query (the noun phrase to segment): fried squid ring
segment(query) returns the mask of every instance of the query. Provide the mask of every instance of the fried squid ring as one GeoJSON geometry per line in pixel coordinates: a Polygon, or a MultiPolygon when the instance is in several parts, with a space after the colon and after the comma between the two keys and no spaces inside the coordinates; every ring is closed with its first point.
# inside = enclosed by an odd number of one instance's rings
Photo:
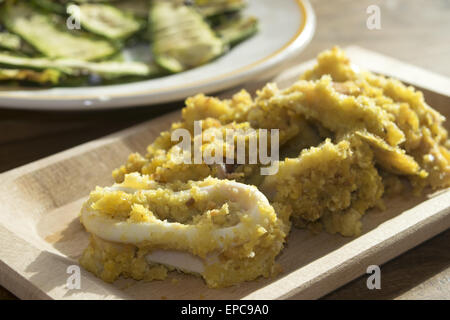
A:
{"type": "Polygon", "coordinates": [[[282,222],[277,217],[267,198],[255,187],[233,181],[208,178],[199,182],[192,182],[181,185],[158,185],[147,178],[134,173],[126,176],[123,183],[104,188],[97,188],[83,207],[81,214],[81,222],[89,232],[104,241],[134,246],[144,251],[146,260],[150,265],[155,263],[187,272],[202,275],[211,287],[224,286],[255,278],[261,275],[267,276],[274,271],[273,260],[282,248],[284,237],[282,222]]]}

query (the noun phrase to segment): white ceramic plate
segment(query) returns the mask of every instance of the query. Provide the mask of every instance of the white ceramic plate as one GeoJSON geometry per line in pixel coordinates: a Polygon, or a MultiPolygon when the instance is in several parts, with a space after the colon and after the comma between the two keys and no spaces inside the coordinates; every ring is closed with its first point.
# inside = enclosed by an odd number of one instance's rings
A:
{"type": "Polygon", "coordinates": [[[262,76],[270,76],[279,70],[282,63],[298,54],[309,42],[313,35],[315,27],[315,18],[313,10],[308,0],[248,0],[249,4],[245,14],[256,16],[260,22],[260,30],[258,34],[234,48],[228,53],[216,60],[206,65],[181,73],[159,78],[125,84],[104,86],[69,88],[57,88],[37,90],[9,90],[0,92],[0,106],[19,109],[60,110],[77,110],[114,108],[132,106],[146,106],[154,104],[184,99],[188,96],[201,92],[206,94],[223,90],[262,76]]]}

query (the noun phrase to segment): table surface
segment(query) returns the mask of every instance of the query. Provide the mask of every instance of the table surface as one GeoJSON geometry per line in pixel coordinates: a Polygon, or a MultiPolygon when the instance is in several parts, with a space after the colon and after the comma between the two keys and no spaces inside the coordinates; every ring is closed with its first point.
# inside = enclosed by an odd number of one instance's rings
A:
{"type": "MultiPolygon", "coordinates": [[[[308,48],[297,59],[297,63],[315,57],[317,53],[336,44],[341,46],[356,45],[373,50],[446,76],[450,76],[450,0],[335,0],[331,1],[319,0],[311,0],[318,22],[315,36],[308,48]],[[369,5],[378,5],[381,13],[381,30],[370,30],[366,27],[367,9],[369,5]]],[[[85,113],[73,112],[58,113],[50,112],[13,111],[0,108],[0,172],[8,170],[147,120],[183,106],[182,101],[157,107],[85,113]]],[[[368,290],[366,285],[367,277],[363,276],[326,296],[325,299],[450,299],[450,229],[382,266],[381,267],[381,290],[368,290]]],[[[0,286],[0,299],[17,299],[12,294],[0,286]]]]}

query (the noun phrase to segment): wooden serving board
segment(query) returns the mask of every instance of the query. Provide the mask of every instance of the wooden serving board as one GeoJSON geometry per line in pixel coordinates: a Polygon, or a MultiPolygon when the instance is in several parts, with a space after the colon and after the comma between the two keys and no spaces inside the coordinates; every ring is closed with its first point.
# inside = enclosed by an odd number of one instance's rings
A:
{"type": "MultiPolygon", "coordinates": [[[[124,163],[129,154],[136,151],[144,153],[147,145],[163,130],[168,129],[170,123],[179,118],[179,112],[176,112],[13,170],[0,175],[0,284],[21,298],[36,299],[257,299],[318,298],[363,274],[369,265],[380,265],[387,261],[450,227],[450,194],[448,190],[417,198],[407,194],[385,201],[388,209],[382,212],[373,209],[363,218],[364,232],[359,238],[348,238],[324,233],[314,235],[305,230],[293,229],[288,240],[288,244],[278,259],[284,270],[277,278],[259,280],[224,289],[208,289],[201,279],[172,272],[166,281],[140,282],[128,279],[122,279],[108,285],[81,268],[81,289],[68,289],[66,284],[70,274],[66,271],[70,265],[78,265],[77,260],[89,239],[78,219],[79,208],[89,193],[96,185],[111,185],[111,170],[124,163]]],[[[450,117],[450,80],[446,78],[357,47],[349,47],[347,52],[354,63],[379,73],[390,75],[423,89],[428,103],[445,115],[450,117]]],[[[291,69],[274,79],[281,87],[291,84],[303,71],[315,62],[311,61],[291,69]]],[[[261,87],[264,83],[254,83],[246,89],[252,90],[261,87]]]]}

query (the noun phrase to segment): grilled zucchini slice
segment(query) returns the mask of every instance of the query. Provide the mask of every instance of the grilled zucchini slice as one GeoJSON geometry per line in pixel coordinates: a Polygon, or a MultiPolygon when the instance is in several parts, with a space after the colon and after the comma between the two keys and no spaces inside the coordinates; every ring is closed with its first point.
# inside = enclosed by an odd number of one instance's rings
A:
{"type": "Polygon", "coordinates": [[[150,13],[151,38],[153,39],[153,54],[156,62],[164,68],[171,72],[180,72],[206,63],[223,54],[225,48],[223,43],[195,9],[189,6],[166,1],[155,0],[151,6],[150,13]]]}
{"type": "Polygon", "coordinates": [[[116,52],[117,48],[111,43],[105,40],[96,38],[77,32],[70,32],[61,28],[53,22],[51,16],[29,4],[24,1],[8,1],[1,7],[0,14],[0,18],[8,30],[19,35],[45,56],[52,58],[73,58],[81,60],[96,60],[110,56],[116,52]]]}
{"type": "Polygon", "coordinates": [[[0,48],[3,49],[10,51],[17,52],[28,55],[34,55],[37,53],[36,52],[29,44],[24,41],[18,36],[14,34],[10,33],[6,31],[2,31],[4,32],[0,32],[0,48]]]}
{"type": "Polygon", "coordinates": [[[130,14],[140,19],[144,19],[147,20],[148,14],[150,7],[150,0],[128,0],[126,1],[120,1],[113,3],[114,7],[115,7],[123,12],[130,14]]]}
{"type": "Polygon", "coordinates": [[[8,32],[0,32],[0,46],[1,48],[13,51],[20,51],[20,50],[22,46],[22,41],[20,37],[16,35],[12,34],[8,32]]]}
{"type": "Polygon", "coordinates": [[[56,13],[61,14],[66,14],[66,6],[62,3],[57,1],[51,0],[31,0],[32,3],[37,6],[47,11],[56,13]]]}
{"type": "Polygon", "coordinates": [[[55,69],[67,75],[76,76],[94,74],[106,79],[114,79],[124,77],[136,77],[147,78],[156,76],[161,74],[161,69],[154,65],[148,65],[143,63],[137,62],[111,61],[97,62],[90,62],[72,59],[58,59],[54,60],[46,58],[33,58],[20,56],[5,52],[0,53],[0,65],[12,68],[21,68],[37,70],[55,69]]]}
{"type": "Polygon", "coordinates": [[[254,17],[246,17],[238,16],[231,19],[223,19],[224,22],[219,24],[215,29],[216,33],[221,37],[222,41],[230,46],[234,46],[252,36],[258,31],[258,20],[254,17]]]}
{"type": "Polygon", "coordinates": [[[115,79],[125,77],[131,77],[148,78],[158,76],[162,74],[161,69],[155,65],[149,65],[138,62],[116,61],[92,62],[87,62],[72,60],[60,60],[58,62],[61,67],[73,69],[85,74],[86,73],[98,75],[105,79],[115,79]]]}
{"type": "Polygon", "coordinates": [[[81,15],[80,20],[82,27],[88,31],[112,40],[118,40],[127,38],[140,30],[142,26],[142,24],[130,14],[125,13],[118,9],[108,4],[85,3],[78,6],[81,15]]]}
{"type": "Polygon", "coordinates": [[[239,11],[246,7],[246,3],[245,0],[195,0],[194,3],[198,11],[205,17],[211,17],[222,14],[226,13],[230,13],[239,11]]]}
{"type": "Polygon", "coordinates": [[[41,71],[30,70],[22,69],[8,69],[0,68],[0,81],[8,81],[31,82],[45,85],[48,84],[55,85],[59,83],[60,78],[61,74],[58,70],[48,69],[41,71]]]}

